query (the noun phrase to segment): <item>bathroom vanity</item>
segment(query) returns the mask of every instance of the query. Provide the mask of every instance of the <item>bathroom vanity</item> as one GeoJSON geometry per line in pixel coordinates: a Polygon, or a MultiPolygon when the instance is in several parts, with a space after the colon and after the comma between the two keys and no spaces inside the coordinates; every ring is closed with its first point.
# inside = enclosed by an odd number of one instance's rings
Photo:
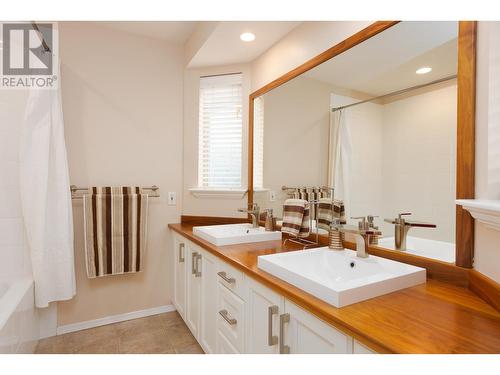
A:
{"type": "Polygon", "coordinates": [[[258,268],[258,256],[292,251],[283,248],[280,240],[222,246],[215,246],[193,234],[193,223],[169,224],[173,240],[170,256],[173,303],[197,340],[207,353],[449,353],[500,353],[500,313],[469,290],[452,284],[430,279],[426,283],[338,308],[258,268]]]}

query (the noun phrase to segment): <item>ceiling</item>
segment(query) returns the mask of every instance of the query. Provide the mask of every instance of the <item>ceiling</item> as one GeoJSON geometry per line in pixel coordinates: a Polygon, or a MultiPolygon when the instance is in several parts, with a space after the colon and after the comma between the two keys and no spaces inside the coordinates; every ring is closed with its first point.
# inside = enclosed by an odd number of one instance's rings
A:
{"type": "Polygon", "coordinates": [[[149,21],[129,21],[125,22],[117,21],[111,22],[94,22],[102,26],[104,26],[119,31],[126,32],[137,35],[161,40],[179,44],[185,44],[193,32],[198,22],[187,22],[169,21],[165,22],[149,21]]]}
{"type": "Polygon", "coordinates": [[[191,68],[227,65],[241,63],[246,63],[255,59],[302,22],[290,21],[251,21],[245,22],[227,21],[215,22],[203,21],[199,22],[181,21],[167,21],[163,22],[153,21],[115,21],[111,22],[94,22],[97,24],[111,29],[136,35],[183,45],[188,49],[186,65],[191,68]],[[244,42],[240,40],[240,35],[244,32],[253,32],[257,38],[251,42],[244,42]]]}
{"type": "Polygon", "coordinates": [[[188,63],[188,67],[192,68],[197,67],[225,65],[250,62],[259,56],[293,29],[302,22],[256,21],[254,22],[218,22],[213,30],[188,63]],[[244,32],[253,32],[257,38],[251,42],[244,42],[240,40],[240,34],[244,32]]]}
{"type": "Polygon", "coordinates": [[[372,95],[381,95],[401,89],[418,85],[456,74],[457,68],[457,42],[458,22],[413,22],[407,21],[398,24],[336,57],[307,72],[305,76],[326,82],[335,86],[372,95]],[[414,72],[422,66],[432,66],[432,70],[429,74],[419,75],[414,72]]]}

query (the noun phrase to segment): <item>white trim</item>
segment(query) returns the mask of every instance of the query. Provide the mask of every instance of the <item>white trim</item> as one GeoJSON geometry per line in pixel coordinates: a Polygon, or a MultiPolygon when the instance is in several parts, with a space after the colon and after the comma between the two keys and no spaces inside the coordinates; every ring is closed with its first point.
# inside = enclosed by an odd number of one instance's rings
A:
{"type": "Polygon", "coordinates": [[[188,190],[191,194],[197,198],[210,199],[242,199],[245,195],[247,193],[247,189],[235,189],[213,188],[192,188],[188,190]]]}
{"type": "Polygon", "coordinates": [[[106,317],[98,319],[80,322],[61,326],[57,327],[57,335],[68,333],[101,326],[125,321],[159,314],[174,311],[177,309],[172,305],[165,305],[148,309],[130,312],[106,317]]]}
{"type": "Polygon", "coordinates": [[[465,199],[455,200],[457,204],[462,206],[465,210],[469,211],[473,218],[485,225],[487,227],[495,230],[500,231],[500,201],[498,200],[465,199]]]}

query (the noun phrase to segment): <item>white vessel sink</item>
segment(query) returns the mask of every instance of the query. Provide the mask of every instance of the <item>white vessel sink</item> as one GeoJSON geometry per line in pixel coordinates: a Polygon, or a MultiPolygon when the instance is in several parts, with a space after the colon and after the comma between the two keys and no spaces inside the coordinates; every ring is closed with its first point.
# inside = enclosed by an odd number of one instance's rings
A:
{"type": "Polygon", "coordinates": [[[193,227],[193,234],[217,246],[266,241],[277,240],[281,240],[281,232],[277,231],[266,231],[264,227],[253,228],[251,224],[245,224],[239,224],[217,225],[193,227]]]}
{"type": "MultiPolygon", "coordinates": [[[[405,252],[411,254],[434,259],[450,263],[454,263],[456,258],[455,251],[455,244],[446,242],[414,237],[408,236],[407,239],[405,252]]],[[[388,237],[384,238],[379,238],[378,242],[378,246],[390,249],[395,250],[395,241],[394,237],[388,237]]]]}
{"type": "Polygon", "coordinates": [[[263,270],[337,307],[341,307],[426,282],[426,270],[422,268],[371,255],[367,258],[356,258],[356,252],[349,250],[333,251],[326,248],[321,248],[268,255],[258,256],[258,268],[263,270]]]}

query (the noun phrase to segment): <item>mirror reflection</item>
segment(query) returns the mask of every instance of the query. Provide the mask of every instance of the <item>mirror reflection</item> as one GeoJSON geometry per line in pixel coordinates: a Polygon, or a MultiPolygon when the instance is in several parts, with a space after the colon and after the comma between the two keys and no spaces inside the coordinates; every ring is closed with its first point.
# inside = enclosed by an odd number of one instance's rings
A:
{"type": "MultiPolygon", "coordinates": [[[[283,206],[287,199],[303,199],[310,202],[328,199],[342,202],[346,224],[358,225],[359,217],[373,220],[373,226],[382,233],[375,241],[381,247],[400,250],[448,262],[455,262],[455,168],[457,93],[457,22],[402,22],[254,100],[254,201],[263,209],[271,208],[280,225],[283,217],[283,206]]],[[[311,203],[312,228],[314,233],[320,210],[311,203]]],[[[319,225],[318,233],[327,235],[329,226],[319,225]]]]}

